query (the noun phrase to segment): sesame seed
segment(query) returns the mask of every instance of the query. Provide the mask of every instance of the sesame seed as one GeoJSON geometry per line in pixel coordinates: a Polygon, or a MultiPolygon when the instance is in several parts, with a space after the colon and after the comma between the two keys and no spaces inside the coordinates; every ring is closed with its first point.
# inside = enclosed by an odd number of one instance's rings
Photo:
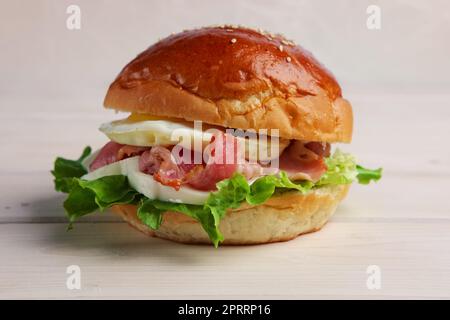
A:
{"type": "Polygon", "coordinates": [[[234,38],[232,39],[231,40],[232,45],[233,44],[237,42],[237,40],[238,39],[234,38]]]}
{"type": "Polygon", "coordinates": [[[286,57],[286,61],[289,62],[291,62],[291,57],[286,57]]]}
{"type": "Polygon", "coordinates": [[[232,29],[226,29],[227,32],[234,32],[234,30],[232,29]]]}
{"type": "Polygon", "coordinates": [[[283,52],[283,45],[280,45],[279,48],[280,51],[283,52]]]}

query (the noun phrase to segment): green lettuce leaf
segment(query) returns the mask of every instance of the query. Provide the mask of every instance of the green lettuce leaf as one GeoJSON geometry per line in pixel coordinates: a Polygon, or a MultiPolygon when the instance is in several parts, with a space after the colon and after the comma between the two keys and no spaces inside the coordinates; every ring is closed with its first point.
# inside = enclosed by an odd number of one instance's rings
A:
{"type": "Polygon", "coordinates": [[[83,151],[81,156],[76,160],[70,160],[58,157],[54,163],[54,170],[51,171],[54,177],[55,190],[67,193],[70,191],[71,186],[72,178],[78,178],[82,176],[87,173],[86,169],[82,165],[82,161],[91,154],[91,149],[88,145],[83,151]]]}
{"type": "Polygon", "coordinates": [[[70,188],[68,196],[64,203],[64,208],[69,219],[70,224],[69,228],[71,228],[73,222],[80,217],[98,210],[102,211],[116,204],[134,204],[138,203],[142,195],[129,186],[127,177],[122,175],[115,175],[111,176],[106,176],[92,181],[84,180],[77,178],[73,178],[70,184],[70,188]]]}
{"type": "Polygon", "coordinates": [[[246,196],[250,191],[250,187],[246,179],[242,174],[236,174],[232,176],[234,177],[218,182],[217,187],[218,191],[210,194],[205,204],[205,208],[209,209],[214,218],[214,222],[217,227],[225,214],[227,209],[230,208],[230,209],[237,208],[246,197],[246,196]]]}
{"type": "Polygon", "coordinates": [[[271,175],[262,177],[256,180],[250,187],[250,192],[246,196],[246,200],[249,204],[253,205],[257,205],[263,203],[272,196],[277,188],[289,189],[293,189],[298,191],[304,194],[308,192],[314,185],[314,183],[310,181],[306,181],[292,182],[288,177],[286,173],[282,171],[278,176],[271,175]]]}
{"type": "Polygon", "coordinates": [[[138,208],[137,215],[140,220],[149,227],[153,229],[158,229],[162,222],[162,214],[167,211],[180,212],[194,219],[200,223],[208,235],[213,244],[217,247],[219,242],[223,241],[223,236],[218,228],[218,224],[216,225],[215,219],[210,209],[205,206],[180,203],[175,203],[151,199],[146,198],[141,200],[141,204],[138,208]]]}
{"type": "Polygon", "coordinates": [[[355,157],[350,154],[341,152],[340,150],[336,150],[331,157],[325,158],[325,162],[328,169],[326,173],[321,176],[320,180],[316,184],[316,186],[331,185],[349,184],[356,180],[357,175],[356,162],[355,157]]]}
{"type": "Polygon", "coordinates": [[[359,183],[362,184],[368,184],[372,181],[376,182],[377,181],[381,179],[382,175],[382,168],[375,169],[371,169],[365,168],[357,164],[356,168],[357,172],[358,172],[357,177],[359,183]]]}
{"type": "Polygon", "coordinates": [[[349,184],[357,180],[361,184],[368,184],[372,181],[376,182],[381,179],[382,173],[382,168],[372,169],[365,168],[360,165],[356,164],[356,158],[350,154],[341,152],[340,150],[336,150],[332,157],[325,158],[325,160],[327,167],[327,171],[316,184],[316,186],[329,185],[349,184]]]}
{"type": "Polygon", "coordinates": [[[69,193],[68,197],[64,203],[64,207],[69,218],[70,226],[78,218],[89,213],[107,208],[116,204],[136,204],[138,208],[137,213],[138,217],[144,224],[153,229],[158,229],[163,221],[163,213],[168,211],[179,212],[191,217],[200,223],[214,245],[217,247],[224,239],[219,229],[220,222],[228,210],[237,208],[245,201],[252,205],[259,205],[274,195],[275,192],[285,190],[296,190],[304,194],[315,188],[327,185],[349,184],[357,180],[360,184],[367,184],[371,181],[378,181],[381,177],[382,169],[373,170],[357,165],[354,157],[338,150],[330,157],[325,159],[328,170],[317,183],[308,181],[292,182],[284,171],[276,175],[260,177],[250,185],[244,176],[237,173],[230,178],[217,183],[217,192],[212,192],[204,205],[195,205],[162,201],[153,199],[149,199],[136,191],[129,185],[127,177],[122,175],[108,176],[89,181],[79,178],[87,172],[80,163],[91,153],[88,146],[78,160],[70,160],[59,158],[55,162],[55,167],[52,172],[55,178],[55,190],[69,193]]]}

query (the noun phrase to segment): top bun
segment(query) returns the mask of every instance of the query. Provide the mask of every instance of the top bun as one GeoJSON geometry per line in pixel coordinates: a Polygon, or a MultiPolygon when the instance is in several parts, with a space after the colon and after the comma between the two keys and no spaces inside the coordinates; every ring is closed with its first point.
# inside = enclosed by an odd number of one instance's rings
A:
{"type": "Polygon", "coordinates": [[[352,109],[348,101],[342,98],[341,89],[333,75],[320,64],[309,52],[280,36],[245,28],[233,26],[219,26],[186,31],[168,37],[151,46],[126,65],[109,88],[104,103],[105,107],[128,112],[147,114],[154,116],[180,118],[191,121],[196,120],[225,127],[245,129],[278,129],[280,138],[329,142],[350,142],[352,133],[352,109]]]}

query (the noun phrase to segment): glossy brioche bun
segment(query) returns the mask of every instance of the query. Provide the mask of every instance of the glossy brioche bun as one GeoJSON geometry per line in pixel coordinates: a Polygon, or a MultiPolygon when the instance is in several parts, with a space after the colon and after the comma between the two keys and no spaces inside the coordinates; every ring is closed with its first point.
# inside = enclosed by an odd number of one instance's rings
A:
{"type": "MultiPolygon", "coordinates": [[[[350,185],[339,185],[319,188],[304,195],[295,191],[287,192],[281,195],[272,197],[262,205],[252,206],[246,204],[237,209],[230,210],[222,220],[219,227],[225,239],[222,244],[235,245],[258,244],[290,240],[302,234],[317,231],[326,223],[335,210],[340,201],[344,198],[350,185]]],[[[184,243],[211,243],[206,233],[198,222],[182,213],[169,212],[164,213],[162,226],[155,231],[142,224],[136,214],[137,207],[133,205],[117,205],[111,208],[133,227],[148,235],[184,243]]]]}
{"type": "Polygon", "coordinates": [[[281,138],[302,140],[332,142],[350,142],[352,134],[352,108],[348,101],[342,98],[341,89],[332,74],[321,65],[309,52],[278,35],[274,35],[246,28],[229,26],[210,27],[187,31],[167,37],[153,45],[139,55],[126,66],[110,86],[104,101],[105,107],[128,112],[147,114],[155,116],[181,118],[187,120],[201,120],[207,123],[233,128],[248,129],[278,129],[281,138]]]}

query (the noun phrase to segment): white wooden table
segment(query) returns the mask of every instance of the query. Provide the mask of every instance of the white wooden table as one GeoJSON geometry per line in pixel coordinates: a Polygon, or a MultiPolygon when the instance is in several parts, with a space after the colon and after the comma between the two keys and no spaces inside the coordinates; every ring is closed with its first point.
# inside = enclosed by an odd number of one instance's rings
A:
{"type": "Polygon", "coordinates": [[[85,218],[70,232],[66,232],[66,222],[62,207],[63,195],[55,193],[49,171],[56,156],[77,157],[85,145],[100,146],[106,139],[96,130],[99,124],[114,117],[111,112],[101,109],[101,98],[75,101],[35,98],[0,98],[2,121],[0,128],[0,143],[2,150],[0,173],[0,298],[300,298],[450,298],[450,153],[449,149],[450,127],[450,95],[435,94],[381,95],[349,94],[355,110],[354,142],[342,149],[351,151],[367,166],[384,166],[384,177],[378,184],[367,186],[355,185],[328,225],[320,232],[307,235],[286,243],[244,247],[220,247],[182,245],[147,237],[133,230],[110,213],[93,215],[85,218]],[[66,286],[66,267],[77,264],[81,269],[81,290],[69,290],[66,286]],[[366,286],[368,265],[380,266],[381,274],[381,290],[369,290],[366,286]]]}

